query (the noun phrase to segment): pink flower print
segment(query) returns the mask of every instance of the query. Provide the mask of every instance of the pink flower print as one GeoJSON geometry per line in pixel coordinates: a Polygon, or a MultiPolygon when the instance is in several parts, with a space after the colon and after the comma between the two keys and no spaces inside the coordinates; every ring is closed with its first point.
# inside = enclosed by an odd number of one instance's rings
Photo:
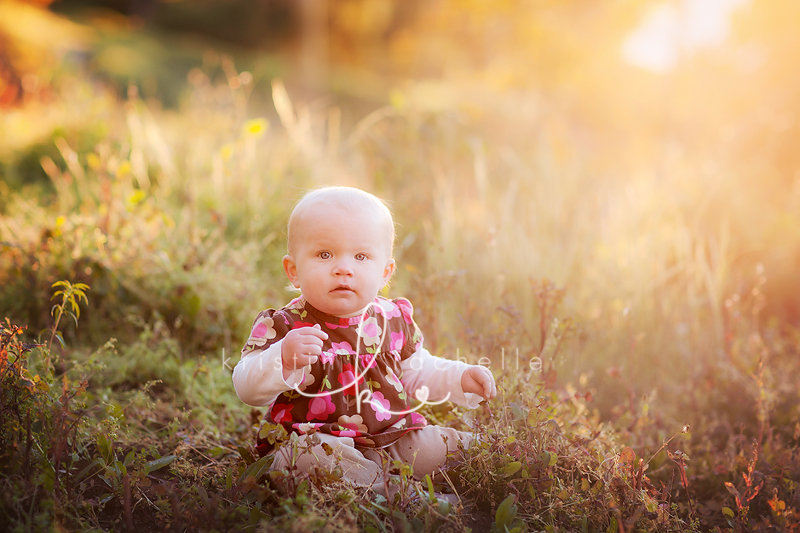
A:
{"type": "Polygon", "coordinates": [[[291,412],[294,406],[293,404],[275,404],[272,409],[271,413],[273,421],[279,424],[285,422],[292,422],[292,417],[291,412]]]}
{"type": "Polygon", "coordinates": [[[356,376],[354,367],[350,364],[344,364],[341,373],[337,376],[337,380],[344,388],[343,395],[349,395],[356,396],[356,385],[364,382],[364,377],[360,376],[356,384],[356,376]]]}
{"type": "Polygon", "coordinates": [[[315,383],[315,379],[314,375],[310,372],[305,372],[303,382],[297,385],[296,389],[300,391],[304,391],[311,385],[315,383]]]}
{"type": "Polygon", "coordinates": [[[336,353],[332,351],[326,351],[321,353],[320,358],[322,363],[324,364],[328,364],[332,362],[336,356],[336,353]]]}
{"type": "Polygon", "coordinates": [[[339,343],[332,342],[331,347],[332,351],[337,354],[344,355],[354,354],[355,352],[349,342],[346,341],[339,343]]]}
{"type": "Polygon", "coordinates": [[[408,324],[412,324],[413,322],[412,315],[413,317],[413,306],[408,300],[401,298],[396,301],[396,303],[400,309],[405,322],[408,324]]]}
{"type": "Polygon", "coordinates": [[[405,337],[404,332],[390,332],[391,337],[390,350],[401,350],[405,342],[405,337]]]}
{"type": "Polygon", "coordinates": [[[387,366],[386,368],[387,372],[385,376],[387,382],[395,388],[398,392],[402,392],[404,387],[400,380],[396,375],[391,368],[387,366]]]}
{"type": "Polygon", "coordinates": [[[356,414],[351,416],[343,415],[340,416],[337,422],[343,427],[366,433],[368,430],[367,426],[364,423],[363,419],[361,415],[356,414]]]}
{"type": "Polygon", "coordinates": [[[301,434],[310,434],[315,432],[325,424],[319,423],[306,422],[304,423],[296,423],[291,426],[301,434]]]}
{"type": "Polygon", "coordinates": [[[358,432],[354,430],[350,429],[344,429],[344,428],[340,430],[331,430],[331,433],[336,436],[345,437],[356,437],[358,434],[358,432]]]}
{"type": "Polygon", "coordinates": [[[250,335],[250,340],[255,347],[262,347],[266,345],[268,341],[276,337],[277,334],[274,328],[274,322],[272,317],[265,316],[258,319],[254,325],[250,335]]]}
{"type": "Polygon", "coordinates": [[[427,421],[424,416],[416,412],[411,412],[410,414],[411,420],[413,425],[420,425],[425,426],[427,425],[427,421]]]}
{"type": "Polygon", "coordinates": [[[373,316],[367,319],[361,323],[358,329],[358,335],[362,338],[365,345],[370,346],[376,345],[381,339],[382,329],[378,324],[377,318],[373,316]]]}
{"type": "Polygon", "coordinates": [[[382,314],[386,320],[393,318],[401,316],[401,311],[398,305],[390,301],[386,300],[382,300],[378,299],[376,302],[375,309],[376,313],[382,314]]]}
{"type": "Polygon", "coordinates": [[[314,398],[309,402],[309,409],[306,417],[308,421],[317,419],[325,421],[329,416],[335,412],[336,408],[332,401],[330,399],[330,394],[328,393],[314,398]]]}
{"type": "Polygon", "coordinates": [[[363,371],[364,370],[376,367],[376,362],[375,362],[377,355],[373,353],[373,354],[368,353],[366,354],[361,354],[358,356],[360,360],[363,371]]]}
{"type": "Polygon", "coordinates": [[[383,394],[380,392],[373,393],[370,401],[370,405],[376,414],[376,418],[378,421],[389,420],[392,415],[390,412],[390,401],[384,398],[383,394]]]}

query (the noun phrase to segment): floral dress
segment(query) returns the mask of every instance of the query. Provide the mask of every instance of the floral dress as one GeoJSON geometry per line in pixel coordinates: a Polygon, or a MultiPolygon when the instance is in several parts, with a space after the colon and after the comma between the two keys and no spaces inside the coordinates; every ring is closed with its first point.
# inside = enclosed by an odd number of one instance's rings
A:
{"type": "MultiPolygon", "coordinates": [[[[290,432],[306,434],[318,431],[341,437],[352,437],[358,447],[382,448],[392,444],[409,431],[424,427],[427,423],[423,416],[410,410],[408,394],[404,388],[401,363],[414,355],[422,341],[422,335],[413,320],[413,307],[408,300],[401,298],[390,300],[378,296],[365,315],[347,318],[331,316],[316,309],[301,296],[279,310],[269,309],[261,312],[256,318],[243,352],[266,349],[283,338],[292,329],[317,325],[329,335],[323,343],[321,356],[304,374],[302,383],[278,396],[269,409],[264,420],[283,425],[290,432]]],[[[259,439],[257,447],[260,453],[269,447],[259,439]]]]}

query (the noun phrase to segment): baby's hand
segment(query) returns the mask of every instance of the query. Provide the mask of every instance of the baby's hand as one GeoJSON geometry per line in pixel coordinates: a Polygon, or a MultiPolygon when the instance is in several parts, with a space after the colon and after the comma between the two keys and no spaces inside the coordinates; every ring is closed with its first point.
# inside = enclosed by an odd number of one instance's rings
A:
{"type": "Polygon", "coordinates": [[[319,325],[316,324],[312,327],[303,327],[289,331],[282,341],[282,363],[285,372],[291,372],[305,366],[316,362],[322,350],[323,341],[328,338],[328,334],[321,330],[319,325]]]}
{"type": "Polygon", "coordinates": [[[482,366],[476,365],[471,365],[466,369],[462,375],[461,382],[462,390],[466,393],[474,393],[479,395],[488,400],[496,397],[496,386],[494,378],[490,370],[482,366]]]}

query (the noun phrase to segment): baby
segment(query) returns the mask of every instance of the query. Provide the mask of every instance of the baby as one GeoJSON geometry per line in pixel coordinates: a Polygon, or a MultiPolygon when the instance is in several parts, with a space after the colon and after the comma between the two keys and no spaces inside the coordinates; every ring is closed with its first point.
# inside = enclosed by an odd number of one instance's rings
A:
{"type": "MultiPolygon", "coordinates": [[[[272,468],[283,469],[294,461],[300,470],[331,469],[338,463],[344,480],[385,493],[379,450],[384,449],[389,457],[412,465],[415,478],[434,473],[445,463],[448,453],[458,450],[459,441],[468,447],[471,435],[448,428],[430,425],[411,405],[411,397],[430,403],[448,400],[470,408],[496,395],[495,379],[487,368],[432,356],[423,346],[421,333],[414,321],[412,304],[404,298],[389,300],[378,295],[391,278],[396,266],[392,257],[395,234],[391,212],[377,197],[355,188],[329,187],[311,191],[295,206],[288,223],[288,252],[282,263],[291,284],[302,293],[283,308],[264,310],[257,316],[232,377],[239,399],[253,406],[270,406],[265,419],[299,435],[301,442],[314,433],[320,439],[310,452],[294,456],[290,445],[278,449],[272,468]]],[[[257,448],[261,456],[271,452],[268,442],[259,438],[257,448]]]]}

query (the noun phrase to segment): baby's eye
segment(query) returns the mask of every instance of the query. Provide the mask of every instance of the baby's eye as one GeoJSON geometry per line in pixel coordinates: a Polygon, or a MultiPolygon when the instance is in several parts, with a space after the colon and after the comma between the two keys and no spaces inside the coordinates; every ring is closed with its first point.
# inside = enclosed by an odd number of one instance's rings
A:
{"type": "Polygon", "coordinates": [[[360,261],[364,261],[368,259],[368,258],[367,254],[361,253],[355,255],[356,260],[360,261]]]}
{"type": "Polygon", "coordinates": [[[322,251],[318,253],[318,256],[322,259],[330,259],[331,257],[331,253],[328,251],[322,251]]]}

